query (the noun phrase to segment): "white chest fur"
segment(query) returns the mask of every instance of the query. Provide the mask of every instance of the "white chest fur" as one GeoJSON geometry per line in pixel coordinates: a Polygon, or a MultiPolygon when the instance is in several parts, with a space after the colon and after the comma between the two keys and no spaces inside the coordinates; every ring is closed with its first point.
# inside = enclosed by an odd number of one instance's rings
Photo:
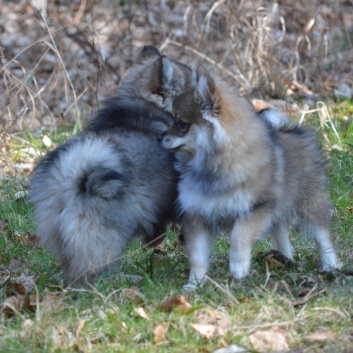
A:
{"type": "Polygon", "coordinates": [[[212,188],[215,192],[206,193],[202,191],[198,182],[197,182],[191,178],[184,178],[179,185],[179,201],[182,211],[190,213],[197,213],[207,218],[230,217],[235,217],[249,212],[253,204],[253,199],[251,194],[247,191],[239,187],[232,189],[225,193],[220,184],[218,191],[213,182],[212,188]]]}

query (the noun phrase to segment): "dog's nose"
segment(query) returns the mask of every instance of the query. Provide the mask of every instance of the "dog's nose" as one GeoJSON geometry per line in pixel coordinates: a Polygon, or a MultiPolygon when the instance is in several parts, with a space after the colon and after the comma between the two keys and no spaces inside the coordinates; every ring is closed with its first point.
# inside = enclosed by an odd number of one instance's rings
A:
{"type": "Polygon", "coordinates": [[[161,133],[157,135],[157,139],[160,143],[162,141],[164,137],[164,133],[161,133]]]}

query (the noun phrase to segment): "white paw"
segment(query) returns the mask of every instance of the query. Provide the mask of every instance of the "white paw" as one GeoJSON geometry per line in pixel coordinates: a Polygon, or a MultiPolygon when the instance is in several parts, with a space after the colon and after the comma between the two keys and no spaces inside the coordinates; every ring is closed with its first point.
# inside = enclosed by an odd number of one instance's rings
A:
{"type": "Polygon", "coordinates": [[[342,268],[342,264],[340,260],[335,256],[329,259],[325,259],[325,263],[323,260],[322,266],[322,270],[326,272],[330,272],[336,270],[338,270],[342,268]]]}
{"type": "Polygon", "coordinates": [[[194,291],[197,289],[197,285],[188,283],[189,284],[184,285],[182,288],[182,292],[186,292],[186,293],[194,291]]]}
{"type": "Polygon", "coordinates": [[[230,265],[230,271],[232,275],[234,278],[239,280],[245,277],[249,274],[250,264],[250,262],[246,261],[241,261],[243,262],[236,261],[238,262],[231,262],[230,265]]]}

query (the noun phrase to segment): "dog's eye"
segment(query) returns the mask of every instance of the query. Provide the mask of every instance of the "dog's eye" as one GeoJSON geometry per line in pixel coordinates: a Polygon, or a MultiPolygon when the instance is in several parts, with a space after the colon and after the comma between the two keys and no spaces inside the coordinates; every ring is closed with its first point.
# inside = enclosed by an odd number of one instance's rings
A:
{"type": "Polygon", "coordinates": [[[186,122],[179,120],[181,121],[178,121],[177,125],[177,129],[181,132],[186,132],[188,129],[190,125],[190,123],[186,123],[186,122]]]}

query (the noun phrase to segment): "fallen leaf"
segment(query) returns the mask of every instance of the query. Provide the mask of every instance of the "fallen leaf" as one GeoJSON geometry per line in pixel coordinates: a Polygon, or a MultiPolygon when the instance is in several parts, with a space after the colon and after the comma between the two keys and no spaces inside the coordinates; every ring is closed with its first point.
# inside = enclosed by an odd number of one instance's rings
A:
{"type": "Polygon", "coordinates": [[[149,317],[145,311],[143,307],[136,307],[138,308],[134,308],[135,312],[141,317],[147,320],[149,320],[149,317]]]}
{"type": "Polygon", "coordinates": [[[275,269],[280,269],[284,267],[285,266],[271,256],[270,254],[269,256],[264,258],[263,261],[266,264],[270,267],[277,268],[275,269]]]}
{"type": "Polygon", "coordinates": [[[281,329],[274,328],[269,330],[257,331],[249,335],[250,342],[252,343],[255,349],[261,351],[259,352],[276,351],[287,350],[288,346],[286,338],[286,334],[285,330],[281,329]]]}
{"type": "Polygon", "coordinates": [[[307,288],[303,288],[305,289],[300,290],[297,295],[299,297],[304,297],[310,293],[311,289],[307,288]]]}
{"type": "Polygon", "coordinates": [[[76,338],[77,337],[78,337],[85,324],[85,320],[81,319],[80,319],[77,325],[74,333],[76,338]]]}
{"type": "Polygon", "coordinates": [[[304,337],[307,339],[313,341],[322,341],[329,340],[333,338],[337,335],[337,333],[329,331],[330,332],[321,332],[310,334],[304,337]]]}
{"type": "Polygon", "coordinates": [[[216,325],[217,327],[217,335],[219,336],[223,336],[227,333],[230,328],[231,324],[231,320],[227,318],[222,318],[224,319],[219,320],[216,325]]]}
{"type": "Polygon", "coordinates": [[[201,310],[205,312],[211,317],[213,317],[219,319],[223,317],[225,315],[222,312],[214,310],[215,309],[208,308],[204,308],[201,310]]]}
{"type": "MultiPolygon", "coordinates": [[[[38,304],[40,307],[42,312],[46,314],[47,315],[55,313],[62,311],[65,307],[64,301],[63,298],[62,293],[51,293],[47,292],[42,299],[38,304]]],[[[32,298],[31,302],[35,302],[32,298]]]]}
{"type": "Polygon", "coordinates": [[[25,287],[22,284],[18,283],[10,283],[5,286],[5,297],[9,297],[17,295],[22,295],[23,297],[26,293],[25,287]]]}
{"type": "Polygon", "coordinates": [[[231,345],[227,347],[220,348],[214,351],[213,353],[244,353],[248,352],[248,350],[242,347],[238,346],[234,344],[231,345]]]}
{"type": "Polygon", "coordinates": [[[214,336],[215,336],[216,331],[217,329],[216,325],[206,324],[191,324],[192,328],[194,329],[204,337],[208,339],[214,336]]]}
{"type": "Polygon", "coordinates": [[[226,318],[221,318],[223,319],[217,321],[213,324],[208,323],[200,324],[193,324],[192,327],[204,337],[209,339],[209,338],[213,337],[224,336],[228,331],[231,325],[231,323],[230,319],[226,318]]]}
{"type": "Polygon", "coordinates": [[[176,308],[183,313],[187,313],[192,307],[190,303],[188,302],[184,296],[181,295],[176,297],[172,296],[169,297],[163,300],[159,306],[160,310],[167,311],[165,312],[170,312],[175,308],[176,308]]]}
{"type": "Polygon", "coordinates": [[[280,252],[276,250],[269,250],[271,251],[263,252],[259,252],[257,256],[257,259],[266,263],[271,266],[275,267],[276,268],[283,268],[283,266],[287,268],[294,268],[298,269],[298,267],[296,263],[292,260],[288,258],[280,252]]]}
{"type": "Polygon", "coordinates": [[[33,233],[27,232],[27,237],[25,241],[26,245],[29,247],[34,247],[39,248],[40,246],[40,237],[33,233]]]}
{"type": "Polygon", "coordinates": [[[305,297],[304,298],[304,299],[292,302],[293,307],[294,306],[298,306],[302,305],[306,303],[311,299],[326,292],[326,289],[323,289],[319,291],[305,297]]]}
{"type": "Polygon", "coordinates": [[[14,272],[18,272],[21,268],[21,263],[22,263],[21,259],[15,256],[15,257],[12,258],[8,267],[8,270],[13,273],[14,272]]]}
{"type": "Polygon", "coordinates": [[[122,289],[122,294],[123,298],[127,299],[136,304],[142,303],[144,300],[144,298],[140,291],[136,286],[132,286],[132,287],[126,289],[122,289]]]}
{"type": "Polygon", "coordinates": [[[21,284],[25,287],[26,293],[27,294],[31,292],[35,287],[35,283],[37,278],[38,277],[34,275],[32,276],[27,276],[23,273],[18,277],[13,279],[13,283],[14,282],[21,284]]]}
{"type": "Polygon", "coordinates": [[[5,313],[8,317],[13,315],[17,312],[19,313],[25,310],[31,311],[35,311],[34,307],[30,305],[30,300],[21,295],[15,295],[17,296],[12,296],[8,298],[3,302],[0,305],[0,311],[5,313]]]}
{"type": "Polygon", "coordinates": [[[163,324],[159,324],[155,327],[153,332],[154,336],[154,342],[157,343],[162,342],[164,338],[164,334],[167,328],[167,323],[165,322],[161,323],[163,324]]]}

